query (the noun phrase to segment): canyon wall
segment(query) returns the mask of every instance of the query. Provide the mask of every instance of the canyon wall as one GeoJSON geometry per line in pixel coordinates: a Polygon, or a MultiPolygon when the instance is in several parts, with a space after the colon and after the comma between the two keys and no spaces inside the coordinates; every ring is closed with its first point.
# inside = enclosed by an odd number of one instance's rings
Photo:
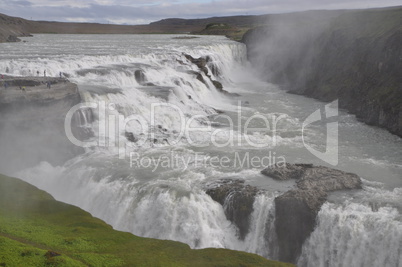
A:
{"type": "Polygon", "coordinates": [[[285,89],[292,93],[304,95],[328,102],[339,99],[339,106],[354,114],[361,120],[368,124],[383,127],[398,136],[402,136],[402,77],[401,73],[402,65],[402,7],[350,11],[337,14],[331,11],[327,11],[328,17],[317,16],[321,11],[296,17],[288,17],[283,20],[269,20],[265,26],[252,29],[244,35],[243,40],[247,45],[249,59],[256,68],[261,70],[262,74],[267,81],[281,85],[285,89]]]}

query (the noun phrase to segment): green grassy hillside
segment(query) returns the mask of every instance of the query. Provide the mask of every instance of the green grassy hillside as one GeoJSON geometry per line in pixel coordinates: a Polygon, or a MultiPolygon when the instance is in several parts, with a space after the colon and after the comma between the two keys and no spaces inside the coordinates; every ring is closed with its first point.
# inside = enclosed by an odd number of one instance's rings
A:
{"type": "Polygon", "coordinates": [[[279,262],[269,261],[262,257],[244,252],[240,252],[223,249],[212,249],[192,250],[188,245],[178,242],[138,237],[131,234],[114,230],[109,225],[77,207],[56,201],[48,194],[21,180],[0,175],[0,266],[165,266],[284,266],[292,266],[279,262]]]}

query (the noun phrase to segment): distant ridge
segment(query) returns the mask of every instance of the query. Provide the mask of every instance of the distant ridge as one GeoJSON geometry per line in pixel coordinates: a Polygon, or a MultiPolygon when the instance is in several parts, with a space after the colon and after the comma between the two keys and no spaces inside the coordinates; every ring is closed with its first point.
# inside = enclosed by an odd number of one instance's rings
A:
{"type": "Polygon", "coordinates": [[[53,21],[34,21],[16,17],[13,17],[0,13],[0,42],[12,42],[19,41],[18,37],[25,36],[29,36],[29,34],[45,33],[58,34],[129,34],[161,33],[183,34],[190,33],[228,35],[228,31],[223,32],[211,31],[213,32],[204,31],[206,26],[211,23],[221,23],[230,25],[232,33],[234,31],[241,35],[248,29],[264,24],[271,19],[284,18],[291,16],[298,16],[298,14],[315,13],[327,16],[330,12],[333,16],[339,14],[345,11],[337,10],[339,11],[308,11],[283,14],[261,15],[249,15],[217,17],[194,19],[168,18],[145,25],[118,25],[112,24],[90,23],[59,22],[53,21]]]}
{"type": "MultiPolygon", "coordinates": [[[[40,33],[63,34],[144,34],[148,33],[155,34],[164,34],[168,33],[175,34],[181,34],[192,33],[203,34],[226,35],[230,37],[237,36],[234,39],[240,40],[243,34],[249,29],[269,23],[272,21],[285,21],[290,18],[305,17],[313,14],[317,19],[321,18],[334,17],[353,10],[312,10],[306,11],[279,14],[259,15],[244,15],[216,17],[193,19],[171,18],[164,19],[144,25],[118,25],[112,24],[90,23],[61,22],[51,21],[34,21],[16,17],[13,17],[0,13],[0,42],[14,42],[19,41],[18,37],[40,33]],[[211,23],[226,24],[230,27],[230,30],[222,31],[206,31],[206,26],[211,23]]],[[[396,8],[394,7],[387,7],[381,9],[396,8]]]]}
{"type": "Polygon", "coordinates": [[[16,17],[11,17],[0,13],[0,42],[14,42],[20,40],[16,37],[27,36],[30,34],[42,33],[61,34],[134,34],[157,33],[164,33],[181,34],[197,32],[201,32],[208,23],[224,23],[239,27],[252,27],[264,21],[268,15],[258,16],[244,16],[222,17],[218,17],[202,19],[166,19],[145,25],[122,25],[91,23],[76,23],[48,21],[36,21],[28,20],[16,17]]]}
{"type": "Polygon", "coordinates": [[[256,16],[250,15],[245,15],[243,16],[235,16],[219,17],[215,17],[196,19],[190,19],[172,18],[164,19],[154,22],[150,23],[150,25],[160,25],[193,26],[195,25],[200,26],[204,26],[210,23],[224,23],[239,27],[252,26],[256,24],[263,23],[267,20],[270,15],[260,15],[256,16]]]}
{"type": "Polygon", "coordinates": [[[19,41],[18,36],[29,36],[29,32],[27,29],[28,21],[24,19],[15,17],[11,17],[3,14],[0,14],[0,42],[14,42],[19,41]]]}

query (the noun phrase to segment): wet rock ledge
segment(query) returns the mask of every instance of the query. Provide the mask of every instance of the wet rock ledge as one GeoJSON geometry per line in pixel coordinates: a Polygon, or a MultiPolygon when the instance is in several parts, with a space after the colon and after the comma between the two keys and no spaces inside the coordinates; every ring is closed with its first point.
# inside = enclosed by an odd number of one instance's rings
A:
{"type": "MultiPolygon", "coordinates": [[[[44,160],[55,166],[62,164],[76,155],[84,152],[83,148],[73,145],[69,139],[65,127],[65,120],[69,111],[82,101],[76,84],[70,82],[64,78],[46,77],[13,77],[4,75],[0,82],[0,159],[0,169],[8,173],[13,173],[22,169],[35,166],[44,160]]],[[[83,118],[84,110],[80,110],[73,114],[71,121],[71,131],[78,140],[86,140],[90,133],[90,128],[86,128],[83,118]]]]}
{"type": "MultiPolygon", "coordinates": [[[[295,263],[301,252],[301,249],[304,242],[315,228],[317,215],[321,207],[327,199],[328,193],[339,190],[361,189],[361,180],[358,175],[326,167],[309,164],[288,164],[282,165],[273,165],[261,171],[261,173],[275,180],[282,180],[296,179],[296,187],[275,198],[275,229],[277,237],[279,251],[278,260],[282,261],[295,263]]],[[[250,216],[253,211],[253,205],[255,196],[263,190],[253,186],[246,185],[244,180],[234,179],[223,179],[215,182],[207,186],[206,193],[223,206],[227,219],[233,222],[238,228],[239,238],[243,240],[249,231],[250,220],[250,216]]]]}
{"type": "Polygon", "coordinates": [[[80,98],[77,85],[68,81],[66,78],[48,77],[23,77],[3,76],[0,82],[0,107],[10,104],[17,103],[45,103],[69,98],[70,99],[75,99],[78,104],[80,98]]]}

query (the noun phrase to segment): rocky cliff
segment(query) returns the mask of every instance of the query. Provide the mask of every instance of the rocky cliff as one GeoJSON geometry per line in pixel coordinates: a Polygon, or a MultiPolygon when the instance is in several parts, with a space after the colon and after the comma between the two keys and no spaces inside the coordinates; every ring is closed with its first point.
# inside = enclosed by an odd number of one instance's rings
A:
{"type": "Polygon", "coordinates": [[[290,17],[280,21],[269,21],[266,26],[257,28],[246,33],[243,40],[247,45],[249,59],[255,66],[263,71],[267,81],[279,84],[284,88],[293,93],[307,95],[323,101],[332,101],[339,98],[339,106],[346,109],[368,124],[384,127],[394,134],[402,136],[402,77],[401,73],[402,65],[402,7],[362,10],[337,13],[329,12],[327,17],[307,16],[295,19],[290,17]]]}
{"type": "MultiPolygon", "coordinates": [[[[0,168],[6,173],[14,173],[22,168],[33,166],[44,160],[52,164],[60,164],[71,158],[78,153],[82,153],[82,149],[73,145],[67,137],[64,127],[64,121],[69,110],[75,105],[81,102],[81,100],[77,85],[69,82],[65,78],[47,77],[15,77],[5,76],[0,81],[0,148],[0,168]]],[[[85,139],[83,129],[79,128],[78,122],[80,114],[77,113],[72,120],[72,133],[79,138],[85,139]]]]}
{"type": "Polygon", "coordinates": [[[17,37],[26,36],[30,36],[29,32],[26,30],[27,22],[26,20],[19,18],[12,17],[1,14],[0,15],[0,43],[3,42],[17,42],[21,40],[17,37]]]}
{"type": "Polygon", "coordinates": [[[361,180],[356,174],[348,173],[342,171],[321,166],[314,166],[311,164],[287,164],[284,166],[279,166],[275,165],[267,168],[262,171],[263,174],[277,180],[283,180],[296,179],[296,188],[289,191],[275,198],[275,228],[278,240],[279,252],[279,259],[288,262],[296,262],[304,242],[315,228],[317,214],[321,207],[327,199],[328,193],[339,190],[361,189],[361,180]]]}

